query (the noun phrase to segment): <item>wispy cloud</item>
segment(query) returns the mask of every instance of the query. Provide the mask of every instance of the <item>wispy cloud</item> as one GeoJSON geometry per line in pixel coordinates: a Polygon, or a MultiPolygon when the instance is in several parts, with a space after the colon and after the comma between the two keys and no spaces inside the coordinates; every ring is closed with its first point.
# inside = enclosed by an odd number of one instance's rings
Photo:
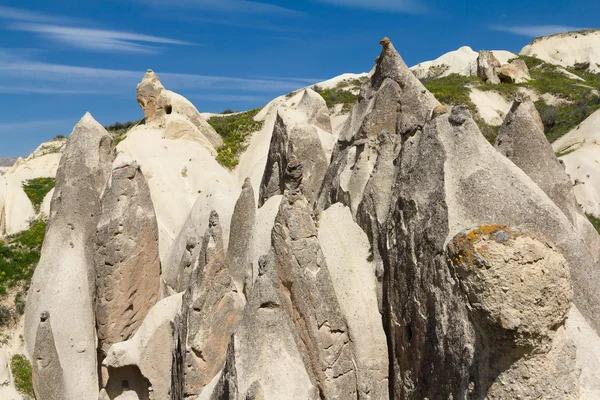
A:
{"type": "Polygon", "coordinates": [[[140,34],[129,32],[109,30],[93,29],[29,23],[14,23],[9,26],[10,29],[15,30],[31,32],[42,34],[42,37],[52,39],[81,49],[88,50],[115,52],[127,52],[148,53],[153,54],[159,52],[156,47],[147,45],[142,43],[183,45],[191,45],[191,43],[162,37],[140,34]]]}
{"type": "Polygon", "coordinates": [[[495,25],[491,25],[490,29],[498,31],[502,31],[507,32],[518,35],[530,37],[535,37],[546,36],[559,33],[582,30],[587,29],[587,28],[576,27],[560,25],[542,25],[520,26],[511,26],[495,25]]]}
{"type": "Polygon", "coordinates": [[[306,15],[303,12],[268,3],[245,0],[180,0],[172,2],[168,2],[163,0],[139,0],[137,1],[156,6],[180,7],[193,8],[201,10],[220,12],[231,14],[271,14],[291,17],[295,16],[306,15]]]}
{"type": "Polygon", "coordinates": [[[90,51],[107,52],[118,52],[155,54],[160,51],[160,47],[154,45],[191,45],[192,43],[168,38],[123,31],[87,28],[80,27],[82,21],[58,16],[46,15],[29,11],[7,7],[0,7],[0,19],[11,21],[5,28],[10,30],[30,32],[36,34],[43,39],[49,39],[76,48],[90,51]]]}
{"type": "MultiPolygon", "coordinates": [[[[10,51],[0,49],[0,92],[23,94],[33,93],[56,94],[91,94],[130,95],[134,92],[136,85],[143,77],[145,71],[139,71],[85,67],[41,62],[22,57],[10,51]]],[[[284,93],[317,82],[309,78],[288,78],[270,77],[252,78],[191,74],[156,71],[165,87],[178,91],[189,91],[201,90],[221,95],[237,95],[241,92],[269,93],[278,94],[284,93]]]]}
{"type": "Polygon", "coordinates": [[[367,0],[369,1],[361,0],[312,0],[316,2],[325,3],[343,7],[364,9],[378,11],[405,13],[415,14],[428,12],[428,8],[418,0],[367,0]]]}

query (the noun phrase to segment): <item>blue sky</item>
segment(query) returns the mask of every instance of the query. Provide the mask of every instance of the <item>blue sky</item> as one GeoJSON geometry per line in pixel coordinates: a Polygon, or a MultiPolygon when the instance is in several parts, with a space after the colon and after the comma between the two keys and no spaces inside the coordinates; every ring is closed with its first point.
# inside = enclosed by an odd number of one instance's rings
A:
{"type": "Polygon", "coordinates": [[[79,118],[88,110],[102,125],[144,117],[135,99],[135,87],[148,67],[153,69],[166,87],[182,94],[192,101],[200,111],[221,111],[226,108],[240,110],[259,107],[278,95],[347,72],[369,71],[380,50],[378,42],[383,36],[389,36],[409,66],[466,45],[476,49],[504,49],[517,52],[535,36],[570,30],[598,27],[599,0],[574,0],[549,3],[541,0],[448,2],[440,0],[308,0],[300,1],[192,0],[28,0],[0,1],[0,157],[28,155],[39,143],[60,134],[68,135],[79,118]]]}

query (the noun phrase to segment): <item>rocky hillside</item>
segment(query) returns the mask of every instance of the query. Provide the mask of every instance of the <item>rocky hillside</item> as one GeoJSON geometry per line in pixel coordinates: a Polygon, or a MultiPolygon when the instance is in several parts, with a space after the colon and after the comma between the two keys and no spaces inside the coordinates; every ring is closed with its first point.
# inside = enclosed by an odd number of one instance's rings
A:
{"type": "Polygon", "coordinates": [[[20,159],[0,179],[0,293],[0,340],[0,398],[85,400],[294,399],[502,399],[513,398],[600,399],[600,296],[595,285],[600,277],[600,171],[598,165],[599,79],[589,71],[505,52],[475,52],[467,47],[409,69],[387,38],[370,74],[347,74],[280,97],[258,110],[201,115],[190,101],[164,87],[155,73],[149,70],[137,87],[137,100],[145,115],[142,121],[103,127],[86,113],[68,138],[47,142],[26,159],[20,159]]]}

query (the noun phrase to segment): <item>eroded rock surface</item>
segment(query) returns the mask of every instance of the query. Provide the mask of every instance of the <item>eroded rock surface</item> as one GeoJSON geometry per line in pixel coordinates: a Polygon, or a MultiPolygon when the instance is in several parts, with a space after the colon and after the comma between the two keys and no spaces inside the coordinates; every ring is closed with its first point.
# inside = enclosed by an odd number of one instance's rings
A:
{"type": "MultiPolygon", "coordinates": [[[[63,373],[62,378],[57,376],[52,379],[63,379],[65,384],[64,400],[98,400],[98,385],[95,320],[93,304],[95,291],[94,250],[96,228],[101,214],[100,195],[107,182],[115,155],[112,139],[102,126],[93,119],[90,114],[86,114],[75,127],[69,138],[59,166],[47,229],[39,263],[34,274],[28,296],[25,314],[25,340],[30,356],[41,351],[50,354],[45,350],[35,348],[41,311],[48,311],[52,317],[50,321],[55,343],[57,360],[47,360],[61,366],[63,373]]],[[[45,386],[44,376],[36,384],[45,386]]]]}
{"type": "Polygon", "coordinates": [[[160,278],[161,270],[158,245],[158,230],[155,213],[147,183],[137,163],[120,154],[115,161],[111,175],[101,199],[102,210],[97,232],[95,253],[96,259],[96,287],[95,310],[100,353],[102,360],[111,344],[124,341],[132,337],[148,312],[160,298],[160,278]]]}

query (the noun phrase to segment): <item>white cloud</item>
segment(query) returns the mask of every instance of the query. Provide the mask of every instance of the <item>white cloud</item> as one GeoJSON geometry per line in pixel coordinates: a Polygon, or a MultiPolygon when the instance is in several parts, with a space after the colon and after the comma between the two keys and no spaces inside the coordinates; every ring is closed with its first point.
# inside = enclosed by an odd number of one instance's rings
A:
{"type": "Polygon", "coordinates": [[[137,0],[144,3],[157,6],[174,7],[180,7],[195,8],[201,10],[230,13],[261,14],[273,14],[281,16],[295,16],[304,15],[304,13],[299,11],[279,6],[273,4],[244,0],[179,0],[170,2],[162,0],[137,0]]]}
{"type": "Polygon", "coordinates": [[[513,26],[491,25],[490,29],[498,31],[502,31],[507,32],[518,35],[530,37],[535,37],[546,36],[559,33],[573,31],[583,30],[588,28],[577,27],[558,25],[542,25],[520,26],[513,26]]]}
{"type": "Polygon", "coordinates": [[[10,29],[15,30],[31,32],[42,34],[42,37],[52,39],[81,49],[88,50],[115,52],[157,53],[157,48],[140,43],[186,45],[190,45],[191,43],[167,38],[121,31],[94,29],[30,23],[14,23],[9,26],[10,29]]]}
{"type": "MultiPolygon", "coordinates": [[[[13,52],[0,49],[0,93],[43,93],[66,94],[92,94],[131,95],[144,75],[144,71],[121,70],[86,67],[40,62],[21,57],[13,52]]],[[[308,78],[287,78],[271,77],[251,78],[162,72],[156,71],[164,86],[170,89],[184,91],[202,90],[208,92],[214,92],[222,96],[232,92],[237,95],[241,92],[270,93],[285,93],[316,82],[308,78]]]]}
{"type": "Polygon", "coordinates": [[[37,129],[50,128],[63,125],[66,123],[71,123],[74,119],[61,119],[59,120],[41,120],[37,121],[17,122],[7,122],[0,123],[0,135],[5,134],[13,134],[17,132],[24,131],[28,131],[37,128],[37,129]]]}
{"type": "Polygon", "coordinates": [[[417,0],[312,0],[321,3],[326,3],[343,7],[365,9],[379,11],[411,13],[422,13],[427,11],[427,7],[417,0]]]}
{"type": "Polygon", "coordinates": [[[123,53],[141,53],[154,54],[159,52],[160,48],[152,45],[192,45],[188,42],[168,38],[123,31],[109,30],[78,27],[77,25],[83,25],[83,21],[57,16],[47,15],[14,8],[0,6],[0,19],[12,21],[6,28],[15,31],[22,31],[34,33],[43,39],[48,39],[80,49],[91,51],[123,53]]]}

